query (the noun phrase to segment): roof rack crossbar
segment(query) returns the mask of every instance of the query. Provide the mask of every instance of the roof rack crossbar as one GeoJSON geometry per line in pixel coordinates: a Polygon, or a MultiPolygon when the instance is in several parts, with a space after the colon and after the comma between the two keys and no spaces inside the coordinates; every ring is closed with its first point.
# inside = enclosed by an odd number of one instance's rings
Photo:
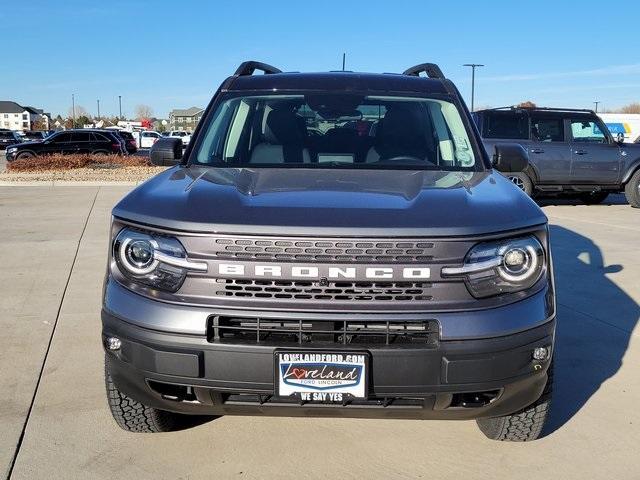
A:
{"type": "Polygon", "coordinates": [[[403,72],[403,75],[418,76],[422,72],[426,73],[429,78],[444,79],[445,77],[443,73],[437,64],[431,63],[423,63],[409,68],[403,72]]]}
{"type": "Polygon", "coordinates": [[[266,74],[270,74],[281,73],[281,70],[268,64],[260,62],[254,61],[245,61],[238,67],[234,74],[238,76],[249,76],[253,74],[255,70],[260,70],[266,74]]]}

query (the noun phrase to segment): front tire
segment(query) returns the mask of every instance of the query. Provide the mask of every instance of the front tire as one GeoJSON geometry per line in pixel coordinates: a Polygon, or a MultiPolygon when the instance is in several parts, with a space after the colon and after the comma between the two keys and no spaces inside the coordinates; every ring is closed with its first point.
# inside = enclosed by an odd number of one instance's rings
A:
{"type": "Polygon", "coordinates": [[[541,434],[549,414],[551,404],[553,384],[553,363],[549,366],[547,383],[541,397],[530,405],[519,411],[512,414],[499,417],[477,419],[478,426],[488,439],[501,441],[524,442],[536,440],[541,434]]]}
{"type": "Polygon", "coordinates": [[[125,431],[139,433],[150,433],[169,432],[179,429],[182,423],[181,415],[147,406],[129,397],[120,391],[113,382],[110,371],[109,357],[105,356],[105,383],[108,402],[112,416],[118,425],[125,431]]]}
{"type": "Polygon", "coordinates": [[[36,157],[34,156],[36,155],[31,152],[21,152],[15,157],[17,161],[18,160],[22,160],[32,158],[36,157]]]}
{"type": "Polygon", "coordinates": [[[531,197],[533,193],[533,182],[527,174],[523,173],[510,173],[506,175],[508,179],[529,196],[531,197]]]}
{"type": "Polygon", "coordinates": [[[629,181],[625,186],[625,196],[629,204],[634,208],[640,208],[640,169],[634,173],[629,181]]]}

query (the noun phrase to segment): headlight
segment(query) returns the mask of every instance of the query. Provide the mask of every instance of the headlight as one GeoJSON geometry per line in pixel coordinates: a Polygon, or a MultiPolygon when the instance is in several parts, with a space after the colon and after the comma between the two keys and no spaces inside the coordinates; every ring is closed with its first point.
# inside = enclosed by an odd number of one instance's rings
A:
{"type": "Polygon", "coordinates": [[[477,298],[481,298],[525,290],[535,285],[545,271],[545,261],[544,250],[537,238],[533,236],[525,237],[478,244],[469,251],[462,267],[443,267],[442,272],[443,277],[457,277],[464,278],[467,287],[472,295],[477,298]]]}
{"type": "Polygon", "coordinates": [[[188,259],[182,245],[177,239],[133,230],[126,228],[119,232],[113,244],[113,256],[120,272],[129,280],[152,287],[152,288],[174,292],[180,288],[189,270],[206,272],[208,264],[201,262],[195,262],[188,259]]]}
{"type": "Polygon", "coordinates": [[[13,153],[17,151],[17,148],[15,147],[10,147],[6,149],[6,153],[13,153]]]}

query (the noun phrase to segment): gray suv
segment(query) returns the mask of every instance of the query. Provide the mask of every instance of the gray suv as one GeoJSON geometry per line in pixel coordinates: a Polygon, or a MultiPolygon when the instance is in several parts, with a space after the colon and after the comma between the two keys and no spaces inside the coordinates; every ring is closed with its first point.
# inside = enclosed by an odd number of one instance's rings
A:
{"type": "Polygon", "coordinates": [[[183,427],[188,416],[268,415],[451,419],[475,419],[489,439],[520,441],[537,439],[547,418],[551,397],[556,308],[547,219],[537,205],[498,171],[518,171],[527,167],[526,151],[518,144],[499,144],[489,158],[458,91],[435,64],[421,64],[400,74],[324,73],[284,73],[266,64],[245,61],[217,90],[184,154],[181,138],[164,138],[155,143],[150,154],[154,164],[172,166],[132,191],[114,207],[102,316],[106,387],[111,413],[123,430],[154,433],[183,427]]]}
{"type": "Polygon", "coordinates": [[[524,172],[508,172],[507,176],[529,195],[540,193],[577,195],[584,203],[593,204],[603,202],[609,193],[624,192],[630,205],[636,208],[640,207],[640,145],[626,143],[614,138],[600,118],[591,110],[507,107],[474,112],[474,117],[488,151],[492,151],[496,144],[507,141],[520,143],[529,153],[529,168],[524,172]]]}

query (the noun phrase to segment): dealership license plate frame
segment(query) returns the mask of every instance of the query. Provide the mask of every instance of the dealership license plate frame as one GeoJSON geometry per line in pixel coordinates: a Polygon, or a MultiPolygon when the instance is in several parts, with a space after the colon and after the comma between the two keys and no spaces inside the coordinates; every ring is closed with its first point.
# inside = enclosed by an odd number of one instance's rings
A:
{"type": "MultiPolygon", "coordinates": [[[[276,349],[273,356],[274,362],[274,395],[276,396],[297,398],[306,403],[338,403],[353,399],[364,399],[368,398],[369,380],[369,372],[371,361],[369,352],[360,350],[319,350],[307,349],[303,350],[283,349],[276,349]],[[349,386],[341,387],[318,389],[302,388],[299,386],[288,386],[296,391],[292,392],[283,391],[282,387],[283,377],[283,373],[281,369],[281,357],[286,354],[292,354],[299,355],[312,354],[341,355],[344,357],[348,355],[360,355],[364,358],[361,365],[362,369],[359,376],[358,386],[361,391],[360,394],[354,394],[349,391],[349,386]],[[326,400],[313,400],[313,392],[332,393],[338,393],[342,394],[342,400],[330,400],[328,394],[326,400]],[[303,394],[311,394],[311,399],[305,399],[303,394]]],[[[311,363],[316,364],[331,364],[331,362],[310,362],[298,361],[297,364],[311,363]]],[[[339,365],[344,365],[347,363],[342,363],[339,365]]]]}

